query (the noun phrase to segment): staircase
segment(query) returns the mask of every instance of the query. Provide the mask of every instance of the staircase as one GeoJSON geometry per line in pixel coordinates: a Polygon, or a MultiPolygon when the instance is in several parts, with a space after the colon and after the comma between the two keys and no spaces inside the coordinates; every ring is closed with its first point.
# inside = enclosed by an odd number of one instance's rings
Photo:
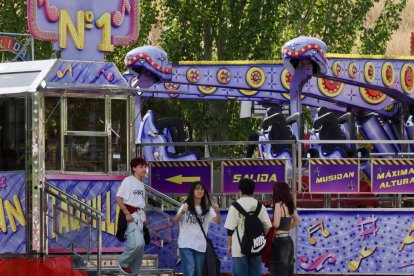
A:
{"type": "MultiPolygon", "coordinates": [[[[49,221],[50,225],[48,229],[45,222],[44,230],[45,236],[42,243],[45,249],[47,246],[47,242],[54,242],[65,250],[63,254],[70,254],[72,261],[72,269],[85,271],[90,275],[125,275],[118,266],[117,261],[119,254],[107,254],[102,253],[102,233],[101,224],[103,213],[72,196],[50,183],[45,182],[44,193],[41,200],[42,206],[42,218],[43,222],[49,221]],[[71,236],[59,231],[59,227],[56,223],[59,218],[59,214],[63,214],[68,217],[68,221],[75,222],[79,228],[77,232],[83,234],[82,244],[74,240],[71,236]],[[96,231],[93,230],[95,225],[96,231]]],[[[147,210],[157,210],[164,213],[164,207],[176,209],[180,206],[180,203],[173,199],[145,184],[147,197],[152,200],[151,205],[148,201],[147,210]]],[[[143,260],[139,275],[174,275],[174,269],[158,268],[158,255],[150,254],[145,254],[143,260]]],[[[151,232],[151,236],[155,236],[161,239],[163,238],[156,232],[151,232]]]]}
{"type": "MultiPolygon", "coordinates": [[[[168,269],[158,268],[158,255],[145,255],[142,261],[142,265],[140,270],[139,275],[154,276],[170,276],[174,275],[174,269],[168,269]]],[[[126,275],[119,268],[117,264],[117,254],[103,254],[101,258],[101,275],[126,275]]],[[[83,258],[79,256],[74,255],[72,258],[73,268],[75,270],[82,270],[88,272],[88,275],[93,276],[98,276],[96,270],[97,265],[95,256],[91,256],[89,262],[83,258]]]]}

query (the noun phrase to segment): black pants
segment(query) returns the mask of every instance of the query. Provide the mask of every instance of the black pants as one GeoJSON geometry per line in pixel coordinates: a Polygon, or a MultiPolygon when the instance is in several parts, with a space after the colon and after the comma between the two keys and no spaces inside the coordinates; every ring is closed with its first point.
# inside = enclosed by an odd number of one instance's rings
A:
{"type": "Polygon", "coordinates": [[[284,237],[276,237],[273,241],[272,252],[270,260],[270,264],[269,271],[272,276],[292,276],[294,269],[294,247],[293,242],[290,236],[284,237]]]}

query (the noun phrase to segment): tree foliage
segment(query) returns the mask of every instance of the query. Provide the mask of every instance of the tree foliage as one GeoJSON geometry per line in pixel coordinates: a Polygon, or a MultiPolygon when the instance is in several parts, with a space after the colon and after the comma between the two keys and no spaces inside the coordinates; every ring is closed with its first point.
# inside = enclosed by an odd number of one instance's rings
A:
{"type": "Polygon", "coordinates": [[[390,39],[393,32],[398,29],[401,21],[401,16],[402,12],[406,6],[408,0],[404,0],[396,3],[390,0],[386,0],[384,4],[384,8],[381,13],[374,25],[368,27],[362,28],[361,41],[361,46],[359,52],[363,54],[384,54],[387,47],[387,43],[390,39]]]}
{"type": "MultiPolygon", "coordinates": [[[[13,33],[28,34],[27,11],[27,0],[5,0],[0,2],[0,32],[13,33]]],[[[35,59],[47,59],[51,57],[52,51],[52,44],[49,42],[43,42],[37,41],[34,43],[35,49],[35,59]]]]}

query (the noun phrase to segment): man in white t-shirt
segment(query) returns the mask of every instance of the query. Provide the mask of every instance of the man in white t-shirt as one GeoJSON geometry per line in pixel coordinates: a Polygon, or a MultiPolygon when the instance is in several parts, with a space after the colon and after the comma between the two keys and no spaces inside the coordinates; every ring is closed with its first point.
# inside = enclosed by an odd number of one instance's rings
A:
{"type": "Polygon", "coordinates": [[[125,249],[118,259],[118,265],[123,272],[137,276],[140,269],[144,251],[144,244],[143,226],[146,219],[144,210],[145,204],[145,187],[142,180],[146,173],[147,165],[146,161],[141,158],[135,158],[131,160],[130,164],[132,175],[125,178],[122,182],[116,194],[116,202],[117,204],[125,215],[127,226],[125,233],[126,240],[125,243],[125,249]]]}
{"type": "MultiPolygon", "coordinates": [[[[236,232],[237,230],[241,241],[244,233],[244,221],[245,217],[232,205],[229,209],[224,227],[227,229],[228,252],[232,257],[232,276],[239,276],[245,275],[254,276],[261,276],[262,268],[261,256],[256,256],[248,257],[242,254],[239,240],[236,232]]],[[[239,183],[240,199],[237,201],[246,212],[252,212],[256,210],[258,202],[253,196],[255,187],[255,183],[253,180],[245,178],[240,180],[239,183]]],[[[264,208],[263,204],[258,216],[263,225],[265,233],[268,232],[272,225],[265,207],[264,208]]]]}

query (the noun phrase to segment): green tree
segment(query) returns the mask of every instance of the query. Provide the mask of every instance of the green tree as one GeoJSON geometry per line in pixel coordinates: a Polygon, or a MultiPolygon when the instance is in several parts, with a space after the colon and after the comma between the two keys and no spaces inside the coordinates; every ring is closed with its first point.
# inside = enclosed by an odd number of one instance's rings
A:
{"type": "MultiPolygon", "coordinates": [[[[0,32],[27,34],[28,34],[27,11],[27,0],[5,0],[0,2],[0,32]]],[[[52,51],[52,44],[49,42],[45,42],[37,41],[34,43],[35,49],[35,59],[47,59],[51,57],[52,51]]]]}
{"type": "Polygon", "coordinates": [[[385,53],[387,47],[387,43],[390,39],[393,32],[398,29],[401,21],[401,15],[403,11],[407,4],[407,0],[403,0],[398,3],[394,3],[394,1],[387,0],[384,4],[384,8],[381,13],[377,20],[373,26],[362,28],[361,41],[361,46],[359,52],[362,54],[376,54],[381,55],[385,53]]]}

